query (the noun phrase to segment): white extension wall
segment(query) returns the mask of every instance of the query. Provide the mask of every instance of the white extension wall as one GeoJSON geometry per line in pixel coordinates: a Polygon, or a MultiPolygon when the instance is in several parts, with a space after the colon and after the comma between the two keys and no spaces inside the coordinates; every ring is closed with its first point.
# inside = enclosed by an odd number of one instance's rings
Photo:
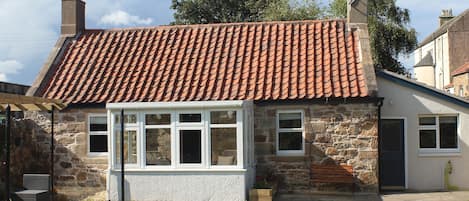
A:
{"type": "MultiPolygon", "coordinates": [[[[122,108],[130,114],[137,114],[137,123],[140,133],[137,132],[137,153],[138,159],[136,164],[126,165],[125,174],[125,200],[180,201],[246,201],[249,188],[253,186],[255,179],[255,173],[253,109],[253,101],[199,101],[195,102],[170,102],[148,103],[113,103],[107,105],[110,128],[115,128],[112,115],[122,108]],[[203,159],[200,165],[192,166],[185,166],[178,163],[176,157],[177,149],[172,149],[172,161],[176,161],[170,166],[145,166],[145,155],[139,153],[145,153],[144,146],[142,141],[144,133],[144,112],[160,112],[171,113],[173,117],[177,117],[177,112],[194,112],[202,114],[202,123],[195,128],[203,128],[204,136],[209,134],[208,129],[210,124],[208,119],[211,110],[221,111],[226,110],[237,111],[237,136],[238,164],[231,166],[223,166],[211,165],[210,152],[208,148],[202,148],[203,159]]],[[[114,163],[113,157],[116,157],[114,135],[112,130],[109,145],[112,154],[109,160],[109,168],[107,178],[107,195],[109,200],[115,201],[120,200],[121,180],[120,165],[114,163]]],[[[175,131],[172,131],[171,146],[176,148],[175,131]]],[[[203,139],[202,147],[208,144],[208,137],[203,139]]],[[[173,118],[171,129],[175,130],[176,123],[173,118]]],[[[194,125],[184,125],[189,128],[194,125]]]]}
{"type": "Polygon", "coordinates": [[[451,161],[453,165],[453,172],[450,176],[450,183],[460,189],[469,189],[469,109],[452,103],[412,88],[406,87],[378,76],[377,78],[379,90],[379,96],[385,98],[382,108],[382,118],[405,118],[407,127],[405,135],[407,151],[405,154],[407,155],[407,188],[411,190],[426,191],[445,190],[444,175],[444,168],[448,161],[451,161]],[[459,152],[451,153],[435,153],[431,154],[419,152],[418,114],[447,114],[458,115],[459,147],[459,152]]]}
{"type": "MultiPolygon", "coordinates": [[[[246,171],[206,172],[201,171],[181,172],[164,172],[138,171],[136,172],[126,172],[125,180],[126,190],[125,200],[137,200],[142,201],[146,200],[177,201],[216,201],[220,200],[235,201],[242,201],[246,200],[246,171]]],[[[109,180],[110,189],[109,196],[109,200],[119,200],[120,178],[120,172],[114,171],[110,174],[109,180]]]]}

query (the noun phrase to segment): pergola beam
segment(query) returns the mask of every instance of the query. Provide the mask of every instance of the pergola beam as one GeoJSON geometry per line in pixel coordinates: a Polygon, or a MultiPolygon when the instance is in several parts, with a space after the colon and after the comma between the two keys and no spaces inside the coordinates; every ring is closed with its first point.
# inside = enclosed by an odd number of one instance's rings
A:
{"type": "Polygon", "coordinates": [[[26,96],[21,95],[4,93],[0,93],[0,111],[5,111],[7,105],[11,105],[10,106],[11,111],[51,111],[53,107],[58,110],[64,109],[67,105],[62,102],[62,101],[54,99],[49,99],[40,97],[26,96]]]}
{"type": "Polygon", "coordinates": [[[21,104],[26,104],[37,103],[41,104],[46,103],[55,103],[62,104],[62,101],[55,99],[49,99],[40,97],[28,96],[21,95],[15,94],[1,93],[0,91],[0,104],[6,104],[10,103],[21,104]]]}

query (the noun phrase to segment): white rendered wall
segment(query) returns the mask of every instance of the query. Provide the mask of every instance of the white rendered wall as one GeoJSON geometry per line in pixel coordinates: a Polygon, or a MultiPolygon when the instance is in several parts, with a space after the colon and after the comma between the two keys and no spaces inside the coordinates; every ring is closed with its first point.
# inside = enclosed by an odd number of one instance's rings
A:
{"type": "MultiPolygon", "coordinates": [[[[435,87],[439,89],[443,89],[446,85],[450,84],[450,77],[449,56],[449,52],[448,33],[445,33],[434,40],[423,46],[419,48],[414,51],[414,58],[415,64],[419,63],[422,58],[426,56],[428,52],[431,52],[432,56],[434,60],[435,68],[434,75],[435,81],[434,85],[431,85],[424,81],[428,75],[427,73],[419,73],[415,72],[416,79],[428,85],[435,87]]],[[[414,71],[418,69],[419,67],[415,68],[414,67],[414,71]]]]}
{"type": "Polygon", "coordinates": [[[453,167],[453,172],[450,176],[450,183],[460,189],[469,189],[469,173],[468,169],[469,165],[469,108],[465,108],[435,97],[429,95],[413,89],[407,88],[379,77],[377,77],[379,96],[384,97],[384,103],[382,109],[382,118],[391,117],[391,118],[400,117],[404,117],[407,123],[406,134],[407,147],[408,189],[421,191],[434,190],[444,190],[444,168],[447,162],[451,160],[453,167]],[[440,154],[422,154],[419,150],[418,114],[458,114],[459,147],[460,153],[440,154]]]}
{"type": "Polygon", "coordinates": [[[416,74],[417,81],[421,82],[429,86],[435,87],[435,70],[433,66],[421,66],[419,67],[414,68],[415,76],[416,74]]]}
{"type": "MultiPolygon", "coordinates": [[[[126,190],[125,194],[126,200],[137,200],[142,201],[147,200],[176,201],[217,201],[221,200],[232,201],[242,201],[246,200],[245,171],[233,172],[235,171],[215,172],[192,171],[190,172],[152,172],[148,171],[134,172],[125,172],[125,180],[126,190]]],[[[109,182],[110,188],[109,195],[109,199],[115,201],[119,200],[120,178],[120,172],[114,171],[110,173],[109,182]]]]}

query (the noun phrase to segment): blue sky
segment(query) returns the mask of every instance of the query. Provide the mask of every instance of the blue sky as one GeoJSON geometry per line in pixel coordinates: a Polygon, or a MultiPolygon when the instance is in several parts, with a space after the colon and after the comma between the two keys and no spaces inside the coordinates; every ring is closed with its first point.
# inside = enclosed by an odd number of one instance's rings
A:
{"type": "MultiPolygon", "coordinates": [[[[0,81],[31,85],[59,36],[61,0],[42,0],[38,1],[24,0],[0,0],[0,46],[0,81]]],[[[173,11],[169,9],[172,0],[88,0],[86,6],[86,28],[102,28],[164,25],[172,21],[173,11]]],[[[438,27],[438,19],[441,9],[452,8],[455,15],[461,13],[464,9],[469,8],[469,0],[397,0],[397,4],[402,7],[407,8],[411,11],[412,25],[417,31],[420,41],[438,27]]],[[[403,62],[409,67],[414,63],[411,55],[410,59],[402,58],[403,62]]],[[[323,6],[327,5],[328,0],[320,0],[323,6]]]]}

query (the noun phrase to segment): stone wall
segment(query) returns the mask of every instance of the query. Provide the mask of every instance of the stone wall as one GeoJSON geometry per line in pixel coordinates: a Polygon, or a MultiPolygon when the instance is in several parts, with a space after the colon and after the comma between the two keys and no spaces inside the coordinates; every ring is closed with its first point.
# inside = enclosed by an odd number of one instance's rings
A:
{"type": "Polygon", "coordinates": [[[378,191],[378,183],[377,179],[378,171],[378,124],[377,107],[373,104],[355,104],[321,105],[316,104],[306,105],[256,105],[254,110],[255,118],[255,147],[257,162],[257,175],[264,175],[268,172],[273,172],[279,182],[279,193],[298,193],[341,192],[357,191],[374,193],[378,191]],[[275,152],[276,132],[276,113],[278,109],[300,109],[304,111],[305,133],[305,154],[301,156],[277,156],[275,152]],[[324,184],[314,183],[310,181],[311,172],[310,168],[311,164],[332,164],[350,165],[353,167],[355,184],[324,184]]]}
{"type": "MultiPolygon", "coordinates": [[[[22,175],[25,173],[48,173],[50,165],[49,161],[50,157],[49,141],[46,142],[45,132],[39,129],[35,129],[34,122],[24,119],[12,119],[11,123],[10,160],[10,186],[11,193],[22,187],[22,175]]],[[[4,188],[5,182],[4,173],[6,170],[2,164],[0,172],[1,172],[0,189],[0,197],[4,199],[4,188]]],[[[5,159],[3,149],[5,141],[4,136],[4,126],[3,123],[0,127],[0,142],[2,147],[0,157],[3,162],[5,159]]]]}
{"type": "MultiPolygon", "coordinates": [[[[106,180],[107,156],[95,157],[88,156],[87,152],[88,148],[87,142],[88,132],[87,124],[88,118],[88,113],[105,113],[105,109],[85,109],[81,110],[73,109],[69,109],[55,113],[55,142],[54,188],[57,194],[56,200],[80,200],[96,193],[101,192],[106,190],[106,180]]],[[[50,161],[50,133],[51,129],[50,120],[51,114],[42,112],[26,112],[24,119],[15,120],[12,130],[12,149],[11,162],[12,182],[15,188],[21,187],[22,173],[49,173],[50,161]]]]}
{"type": "Polygon", "coordinates": [[[465,98],[469,99],[469,73],[465,73],[453,77],[453,79],[452,83],[454,87],[454,93],[459,96],[465,97],[465,98]],[[464,87],[463,88],[463,93],[461,96],[460,91],[460,86],[464,87]]]}

